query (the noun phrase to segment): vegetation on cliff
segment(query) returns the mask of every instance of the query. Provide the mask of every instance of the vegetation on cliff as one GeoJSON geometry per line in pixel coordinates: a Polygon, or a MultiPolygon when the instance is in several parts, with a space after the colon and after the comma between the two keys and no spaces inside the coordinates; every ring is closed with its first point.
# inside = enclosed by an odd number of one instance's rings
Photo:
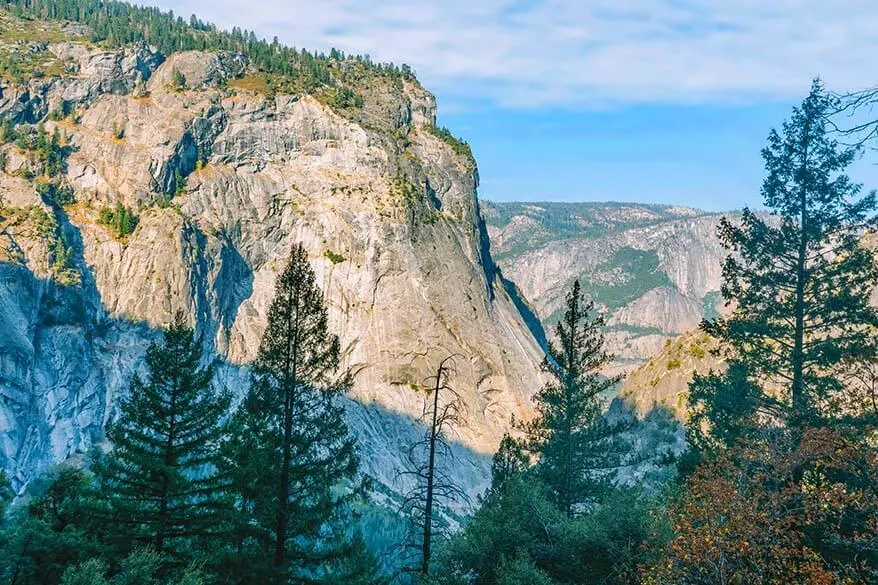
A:
{"type": "Polygon", "coordinates": [[[345,103],[356,100],[344,83],[345,69],[340,63],[348,61],[361,65],[370,72],[396,80],[413,79],[413,73],[409,67],[374,63],[366,56],[349,56],[333,48],[329,55],[284,46],[276,38],[269,42],[258,38],[254,32],[235,27],[230,31],[223,31],[194,17],[187,19],[153,7],[145,7],[117,1],[90,0],[2,0],[0,7],[22,18],[75,22],[87,26],[89,40],[111,48],[120,47],[137,42],[145,42],[155,47],[164,54],[190,50],[207,51],[227,51],[245,54],[260,72],[274,76],[268,78],[282,84],[283,89],[312,93],[324,86],[339,86],[339,99],[345,103]]]}

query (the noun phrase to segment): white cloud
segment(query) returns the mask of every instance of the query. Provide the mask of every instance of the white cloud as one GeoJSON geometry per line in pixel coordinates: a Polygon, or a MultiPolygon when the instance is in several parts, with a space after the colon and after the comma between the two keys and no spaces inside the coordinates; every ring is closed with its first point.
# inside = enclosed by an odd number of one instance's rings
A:
{"type": "Polygon", "coordinates": [[[797,98],[806,91],[812,77],[820,73],[832,88],[852,89],[878,82],[878,2],[868,0],[356,0],[146,0],[187,17],[192,12],[223,27],[240,26],[296,46],[327,51],[332,46],[353,53],[369,54],[374,60],[410,63],[426,85],[450,101],[477,100],[512,107],[599,107],[633,103],[710,103],[797,98]]]}

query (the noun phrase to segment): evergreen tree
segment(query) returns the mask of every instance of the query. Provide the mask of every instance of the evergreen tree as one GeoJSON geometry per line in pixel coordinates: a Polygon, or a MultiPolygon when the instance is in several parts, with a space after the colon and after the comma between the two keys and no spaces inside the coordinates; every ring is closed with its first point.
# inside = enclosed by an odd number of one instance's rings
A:
{"type": "Polygon", "coordinates": [[[505,485],[511,480],[518,477],[528,469],[530,462],[520,442],[507,433],[502,439],[497,452],[493,455],[491,472],[492,476],[491,491],[496,492],[502,491],[505,485]]]}
{"type": "Polygon", "coordinates": [[[338,398],[349,386],[349,376],[335,377],[339,362],[339,339],[327,332],[327,312],[305,249],[299,244],[292,251],[290,260],[278,279],[265,330],[254,366],[250,390],[234,419],[232,436],[225,447],[227,465],[233,475],[240,516],[236,524],[235,554],[248,559],[246,573],[279,583],[314,570],[344,552],[329,541],[326,528],[342,513],[358,489],[350,489],[359,468],[354,439],[350,436],[338,398]]]}
{"type": "Polygon", "coordinates": [[[345,554],[332,562],[329,567],[330,578],[323,582],[340,583],[347,585],[387,585],[390,581],[384,575],[380,564],[374,555],[369,551],[361,534],[357,533],[350,542],[345,544],[345,554]]]}
{"type": "Polygon", "coordinates": [[[230,405],[230,395],[211,389],[212,367],[201,367],[202,353],[199,341],[185,322],[182,313],[177,313],[173,324],[165,331],[162,345],[153,344],[147,349],[146,360],[149,374],[145,383],[136,375],[131,384],[130,396],[121,403],[121,416],[109,427],[108,436],[113,445],[113,451],[97,465],[106,495],[111,504],[114,523],[121,530],[125,543],[142,542],[154,547],[158,554],[166,554],[176,561],[185,560],[195,539],[202,539],[212,534],[219,520],[224,483],[217,471],[217,448],[224,434],[223,419],[230,405]]]}
{"type": "Polygon", "coordinates": [[[3,526],[8,507],[14,497],[14,491],[6,473],[5,470],[0,470],[0,526],[3,526]]]}
{"type": "Polygon", "coordinates": [[[612,359],[604,348],[604,337],[600,330],[604,323],[603,317],[595,312],[593,300],[586,303],[578,279],[566,299],[566,311],[556,330],[557,339],[550,343],[542,368],[552,378],[534,397],[537,414],[534,420],[521,427],[528,435],[527,448],[539,456],[537,472],[554,493],[558,505],[570,517],[576,515],[578,506],[597,500],[608,485],[610,471],[623,463],[625,452],[619,437],[620,426],[609,424],[603,416],[600,395],[611,388],[619,381],[619,377],[605,377],[599,371],[612,359]]]}
{"type": "Polygon", "coordinates": [[[86,472],[73,466],[65,465],[29,483],[24,497],[12,510],[0,529],[0,583],[20,585],[58,585],[67,566],[104,553],[104,548],[98,539],[103,533],[103,527],[94,513],[98,506],[93,478],[86,472]]]}
{"type": "Polygon", "coordinates": [[[164,560],[162,555],[148,549],[138,549],[122,559],[117,571],[109,571],[105,562],[95,557],[77,565],[71,565],[65,571],[60,585],[203,585],[203,580],[201,574],[197,569],[189,567],[181,571],[178,577],[167,580],[158,577],[164,560]]]}
{"type": "Polygon", "coordinates": [[[845,390],[842,380],[848,365],[874,359],[874,337],[878,314],[867,302],[878,280],[878,268],[871,253],[859,245],[865,229],[875,226],[876,193],[861,194],[861,186],[852,182],[843,172],[856,158],[856,149],[840,147],[831,137],[828,116],[837,108],[835,100],[826,95],[819,81],[815,81],[810,94],[779,131],[772,131],[763,153],[767,174],[762,190],[765,206],[773,213],[770,220],[745,208],[740,226],[724,218],[718,231],[721,242],[732,253],[724,263],[722,294],[734,309],[730,316],[702,324],[707,332],[723,341],[730,350],[730,374],[696,379],[690,401],[697,428],[711,427],[716,438],[740,436],[743,426],[773,421],[800,426],[851,412],[832,412],[833,398],[845,390]]]}

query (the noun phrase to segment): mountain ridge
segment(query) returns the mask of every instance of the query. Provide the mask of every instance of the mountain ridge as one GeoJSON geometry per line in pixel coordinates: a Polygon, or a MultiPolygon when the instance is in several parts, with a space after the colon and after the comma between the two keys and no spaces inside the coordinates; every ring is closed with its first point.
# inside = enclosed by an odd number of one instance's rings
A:
{"type": "Polygon", "coordinates": [[[608,373],[626,373],[639,366],[661,350],[665,342],[695,327],[702,318],[715,316],[719,309],[720,263],[725,254],[716,237],[716,228],[721,217],[735,213],[708,212],[682,206],[620,202],[483,202],[484,214],[492,245],[492,253],[505,277],[515,282],[546,328],[550,328],[559,317],[564,293],[575,278],[579,278],[586,292],[606,314],[608,343],[617,358],[608,373]]]}

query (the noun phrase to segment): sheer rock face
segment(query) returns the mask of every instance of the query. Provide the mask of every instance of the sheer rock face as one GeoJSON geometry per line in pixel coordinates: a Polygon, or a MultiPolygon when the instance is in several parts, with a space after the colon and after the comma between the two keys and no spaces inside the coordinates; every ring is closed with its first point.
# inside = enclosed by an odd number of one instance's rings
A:
{"type": "Polygon", "coordinates": [[[178,309],[188,314],[219,366],[218,383],[245,391],[246,365],[256,354],[277,275],[294,243],[303,241],[327,298],[332,329],[341,336],[345,366],[355,373],[350,420],[360,438],[366,470],[390,486],[416,428],[409,419],[421,415],[424,382],[442,358],[456,353],[453,385],[467,403],[466,425],[460,429],[460,476],[471,491],[483,487],[488,477],[484,455],[495,447],[512,416],[528,417],[531,393],[538,388],[539,348],[493,270],[477,202],[475,165],[426,129],[435,122],[435,99],[413,81],[397,86],[382,78],[369,86],[362,110],[336,112],[312,97],[266,96],[228,85],[247,65],[240,56],[180,52],[165,59],[141,46],[109,54],[66,42],[48,49],[78,63],[77,75],[31,82],[30,87],[13,89],[19,99],[0,100],[0,113],[26,122],[66,104],[77,108],[78,121],[45,122],[49,132],[58,127],[73,143],[64,178],[75,191],[76,203],[61,210],[48,207],[25,181],[0,172],[4,189],[0,215],[0,248],[16,251],[0,263],[0,462],[20,486],[50,463],[80,453],[99,440],[147,345],[178,309]],[[61,284],[44,236],[36,235],[31,220],[9,221],[10,211],[37,208],[56,218],[55,234],[72,249],[73,283],[61,284]],[[134,232],[122,241],[98,222],[99,210],[120,203],[136,209],[140,219],[134,232]],[[175,87],[175,70],[184,74],[185,88],[175,87]]]}
{"type": "Polygon", "coordinates": [[[665,342],[697,326],[701,319],[720,310],[721,264],[725,254],[716,237],[716,229],[721,216],[684,208],[637,204],[488,203],[484,211],[495,256],[504,275],[516,283],[545,325],[550,328],[557,320],[563,307],[564,297],[574,279],[579,278],[585,290],[606,313],[608,346],[616,358],[608,373],[628,372],[643,364],[662,349],[665,342]]]}

